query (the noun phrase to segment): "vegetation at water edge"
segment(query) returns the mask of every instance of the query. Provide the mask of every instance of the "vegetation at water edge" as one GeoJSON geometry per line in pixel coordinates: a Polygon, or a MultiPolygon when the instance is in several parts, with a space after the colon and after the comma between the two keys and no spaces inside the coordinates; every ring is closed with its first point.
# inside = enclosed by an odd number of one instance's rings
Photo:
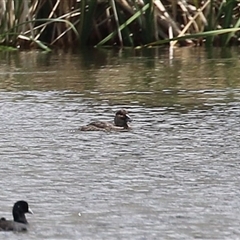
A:
{"type": "Polygon", "coordinates": [[[224,46],[239,44],[240,6],[240,0],[145,0],[38,0],[0,0],[0,44],[3,45],[17,47],[22,49],[35,48],[40,48],[47,51],[56,47],[65,48],[72,47],[79,48],[87,45],[99,47],[100,46],[116,46],[147,47],[170,43],[172,46],[176,44],[183,45],[198,45],[202,44],[224,46]]]}

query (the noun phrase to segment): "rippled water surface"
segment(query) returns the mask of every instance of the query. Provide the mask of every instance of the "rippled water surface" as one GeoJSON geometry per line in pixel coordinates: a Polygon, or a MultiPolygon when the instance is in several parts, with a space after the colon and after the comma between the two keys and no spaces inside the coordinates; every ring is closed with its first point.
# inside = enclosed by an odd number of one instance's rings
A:
{"type": "Polygon", "coordinates": [[[91,50],[78,54],[62,53],[48,55],[36,52],[0,53],[0,171],[1,183],[0,210],[1,216],[11,219],[11,207],[16,200],[24,199],[28,201],[35,215],[26,215],[31,226],[27,233],[0,232],[0,239],[154,239],[239,239],[240,233],[240,172],[240,90],[238,50],[223,53],[215,49],[214,53],[206,52],[202,49],[187,49],[174,49],[173,56],[169,56],[168,50],[158,49],[137,52],[129,51],[117,52],[106,50],[91,50]],[[133,119],[131,132],[79,132],[78,127],[96,119],[105,120],[112,120],[116,110],[123,107],[127,109],[133,119]]]}

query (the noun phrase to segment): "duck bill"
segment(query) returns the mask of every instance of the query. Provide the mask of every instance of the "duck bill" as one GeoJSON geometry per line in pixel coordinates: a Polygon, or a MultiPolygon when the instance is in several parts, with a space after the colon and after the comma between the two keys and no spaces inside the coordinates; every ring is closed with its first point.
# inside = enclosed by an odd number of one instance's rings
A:
{"type": "Polygon", "coordinates": [[[131,117],[127,114],[126,113],[127,121],[127,122],[131,122],[132,121],[131,117]]]}
{"type": "Polygon", "coordinates": [[[28,209],[28,213],[33,214],[33,212],[29,207],[28,209]]]}

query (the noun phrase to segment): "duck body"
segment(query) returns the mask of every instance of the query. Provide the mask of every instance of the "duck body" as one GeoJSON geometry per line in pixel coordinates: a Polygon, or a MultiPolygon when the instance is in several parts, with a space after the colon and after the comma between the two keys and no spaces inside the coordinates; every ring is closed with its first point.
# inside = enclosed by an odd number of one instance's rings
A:
{"type": "Polygon", "coordinates": [[[118,111],[117,111],[114,118],[114,123],[108,122],[98,121],[92,122],[89,124],[85,126],[80,127],[80,129],[78,130],[85,131],[116,131],[127,130],[131,128],[128,126],[128,122],[131,122],[131,119],[126,110],[122,109],[118,111]]]}
{"type": "Polygon", "coordinates": [[[27,231],[27,229],[28,225],[26,224],[21,223],[10,220],[7,220],[3,218],[1,218],[0,221],[0,231],[14,231],[16,232],[27,231]]]}
{"type": "Polygon", "coordinates": [[[15,220],[6,220],[5,218],[1,218],[0,221],[0,231],[16,231],[18,232],[27,230],[28,224],[27,220],[25,216],[25,213],[31,213],[32,215],[32,212],[28,205],[29,204],[25,201],[19,201],[15,203],[12,210],[13,218],[15,220]]]}

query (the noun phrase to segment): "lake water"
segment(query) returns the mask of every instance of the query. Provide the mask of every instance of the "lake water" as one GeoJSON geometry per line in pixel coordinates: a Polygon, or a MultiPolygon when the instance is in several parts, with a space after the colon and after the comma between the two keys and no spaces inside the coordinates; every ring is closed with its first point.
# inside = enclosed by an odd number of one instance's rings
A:
{"type": "Polygon", "coordinates": [[[240,233],[240,109],[240,78],[239,49],[215,49],[208,51],[201,48],[183,48],[170,51],[166,49],[124,50],[86,50],[79,53],[60,52],[48,54],[37,52],[0,53],[0,181],[0,215],[10,219],[13,202],[23,199],[28,202],[35,215],[26,215],[31,226],[27,233],[0,232],[0,239],[96,239],[224,239],[240,239],[240,233]],[[112,120],[116,111],[121,108],[126,108],[133,119],[131,132],[79,132],[79,127],[93,120],[112,120]]]}

